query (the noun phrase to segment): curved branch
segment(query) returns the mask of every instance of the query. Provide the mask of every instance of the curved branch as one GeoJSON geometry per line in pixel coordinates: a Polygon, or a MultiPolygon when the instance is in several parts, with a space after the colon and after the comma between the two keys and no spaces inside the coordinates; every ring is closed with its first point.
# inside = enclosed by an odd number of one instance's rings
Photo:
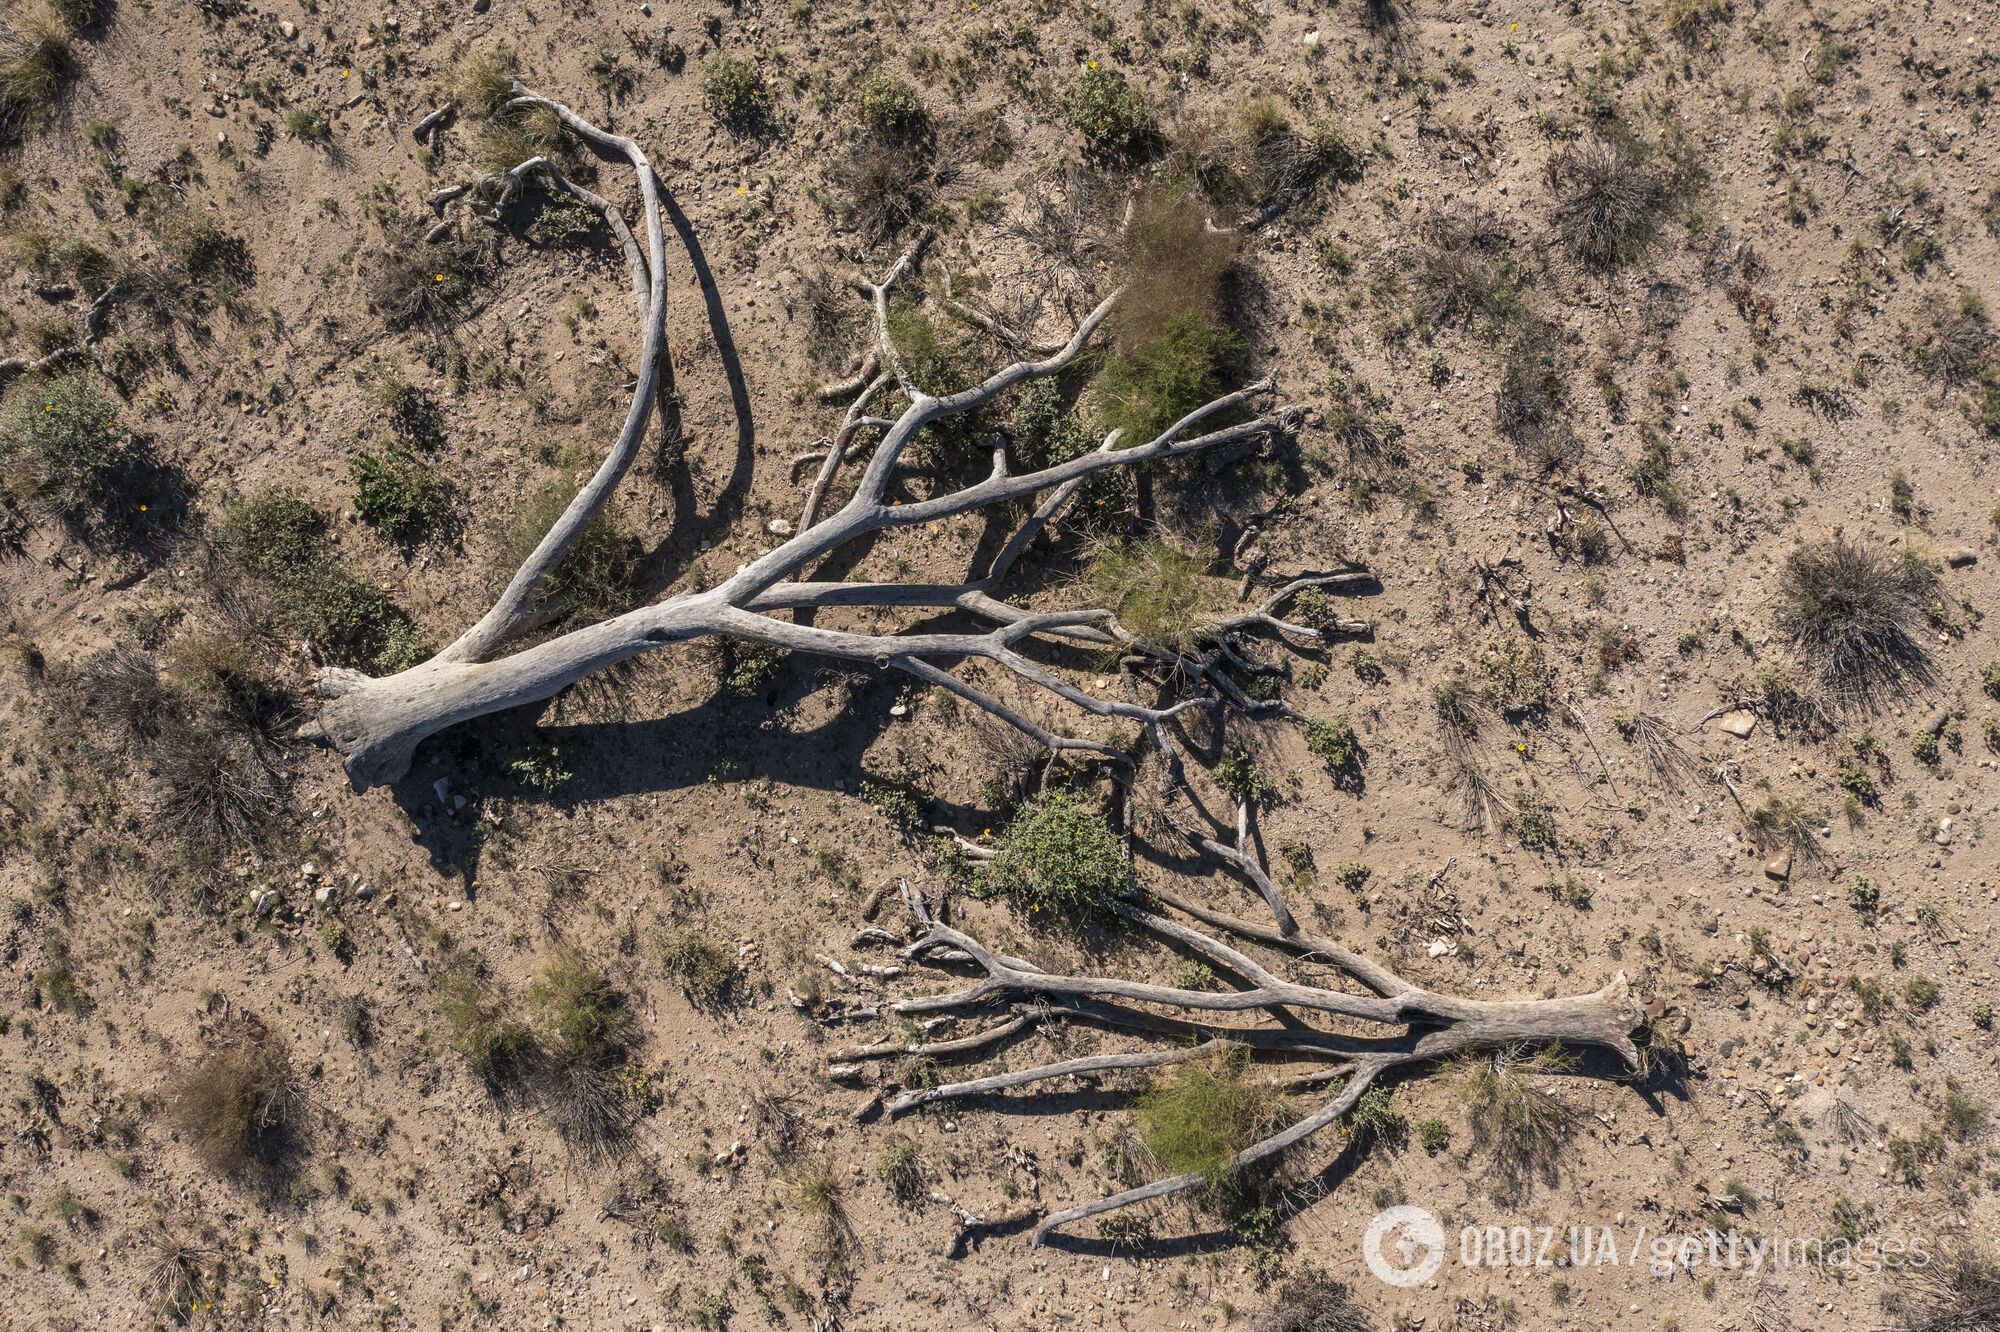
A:
{"type": "Polygon", "coordinates": [[[543,583],[608,501],[638,454],[660,385],[667,294],[664,227],[657,179],[646,153],[631,139],[608,133],[587,122],[565,105],[522,89],[507,108],[538,107],[552,111],[565,126],[607,152],[630,161],[641,193],[650,266],[638,377],[623,429],[601,464],[515,574],[491,610],[435,659],[444,662],[478,662],[535,619],[535,601],[543,583]]]}

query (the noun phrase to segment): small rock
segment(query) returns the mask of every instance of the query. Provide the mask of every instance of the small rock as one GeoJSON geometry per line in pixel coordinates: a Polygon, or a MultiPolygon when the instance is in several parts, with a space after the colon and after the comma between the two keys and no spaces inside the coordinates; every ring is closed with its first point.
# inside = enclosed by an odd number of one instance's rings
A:
{"type": "Polygon", "coordinates": [[[279,25],[282,36],[288,41],[297,39],[297,27],[293,22],[286,20],[279,25]]]}
{"type": "Polygon", "coordinates": [[[1783,881],[1788,879],[1792,863],[1792,853],[1787,850],[1778,853],[1766,861],[1763,868],[1766,877],[1776,881],[1783,881]]]}
{"type": "Polygon", "coordinates": [[[889,710],[889,715],[893,717],[900,718],[906,716],[909,710],[907,705],[899,703],[892,706],[889,710]]]}
{"type": "Polygon", "coordinates": [[[766,527],[767,532],[773,535],[788,536],[792,534],[794,530],[793,526],[788,520],[781,518],[773,518],[767,522],[766,527]]]}
{"type": "Polygon", "coordinates": [[[1954,568],[1967,566],[1976,563],[1978,556],[1976,550],[1970,547],[1958,547],[1945,552],[1943,557],[1947,565],[1954,568]]]}
{"type": "Polygon", "coordinates": [[[1454,939],[1440,938],[1432,941],[1427,950],[1430,957],[1437,958],[1449,955],[1455,952],[1457,947],[1454,939]]]}
{"type": "Polygon", "coordinates": [[[1953,820],[1948,816],[1941,819],[1938,827],[1932,839],[1937,845],[1946,846],[1951,844],[1953,820]]]}
{"type": "Polygon", "coordinates": [[[1738,738],[1747,738],[1754,730],[1757,724],[1756,714],[1746,710],[1737,710],[1725,714],[1718,719],[1716,724],[1719,729],[1738,738]]]}
{"type": "Polygon", "coordinates": [[[472,0],[471,10],[475,14],[483,14],[487,12],[490,7],[490,0],[472,0]]]}

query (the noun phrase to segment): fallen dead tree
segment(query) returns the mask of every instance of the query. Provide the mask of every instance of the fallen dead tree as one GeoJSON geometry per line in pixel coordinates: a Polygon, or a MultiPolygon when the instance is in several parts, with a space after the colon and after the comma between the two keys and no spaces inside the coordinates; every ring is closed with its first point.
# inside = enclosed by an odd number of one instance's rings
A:
{"type": "Polygon", "coordinates": [[[1234,636],[1256,631],[1318,640],[1357,627],[1346,620],[1316,629],[1284,621],[1284,604],[1308,588],[1354,581],[1355,570],[1294,579],[1253,609],[1207,629],[1190,650],[1143,642],[1102,609],[1035,612],[1006,600],[1004,584],[1014,565],[1089,479],[1105,472],[1203,455],[1229,458],[1293,434],[1303,410],[1279,404],[1270,377],[1206,402],[1147,441],[1125,441],[1115,432],[1084,456],[1022,473],[999,445],[985,479],[909,503],[889,498],[907,449],[925,428],[974,411],[1020,385],[1059,373],[1081,357],[1120,299],[1114,290],[1051,353],[1007,365],[977,384],[947,392],[913,381],[891,335],[890,293],[916,273],[924,243],[920,237],[880,279],[853,279],[872,309],[880,373],[860,383],[839,436],[823,453],[795,535],[713,587],[682,594],[509,652],[509,646],[560,614],[542,595],[551,574],[611,497],[637,457],[663,381],[664,325],[668,286],[660,185],[640,145],[594,126],[568,107],[518,86],[502,112],[551,112],[577,138],[632,167],[644,220],[636,235],[613,203],[569,181],[543,156],[442,191],[431,200],[440,207],[461,199],[498,213],[536,179],[599,213],[618,240],[630,270],[641,335],[637,380],[624,425],[605,458],[482,618],[431,659],[400,673],[375,679],[341,667],[319,673],[320,709],[307,733],[334,745],[356,790],[399,780],[424,739],[467,720],[549,698],[575,682],[640,654],[704,638],[729,639],[903,670],[1015,726],[1055,753],[1078,752],[1123,762],[1113,745],[1054,733],[953,672],[967,660],[984,659],[1085,712],[1137,722],[1177,771],[1178,757],[1166,723],[1183,711],[1229,705],[1251,712],[1284,712],[1284,703],[1252,701],[1227,675],[1234,636]],[[810,569],[837,550],[875,535],[1016,504],[1035,505],[993,557],[957,583],[814,582],[810,569]],[[1028,655],[1035,645],[1066,642],[1117,651],[1136,667],[1153,667],[1183,694],[1154,707],[1096,696],[1028,655]],[[836,608],[959,610],[987,627],[970,632],[860,634],[796,622],[785,613],[836,608]],[[849,500],[822,518],[825,496],[864,431],[880,433],[849,500]],[[867,406],[893,384],[908,404],[894,420],[869,416],[867,406]]]}
{"type": "MultiPolygon", "coordinates": [[[[1109,609],[1035,611],[1008,599],[1008,574],[1090,478],[1112,470],[1204,455],[1222,465],[1294,435],[1304,413],[1279,402],[1272,378],[1211,399],[1143,442],[1111,433],[1094,449],[1057,464],[1019,472],[1004,440],[994,444],[984,479],[903,502],[891,498],[908,448],[926,428],[979,409],[1014,388],[1073,366],[1113,311],[1120,292],[1105,295],[1064,340],[980,325],[1033,355],[956,391],[914,381],[892,337],[891,290],[915,277],[925,244],[920,237],[881,277],[853,279],[872,311],[875,347],[833,397],[853,395],[838,434],[793,463],[817,465],[794,532],[721,582],[509,651],[560,613],[542,599],[550,574],[610,499],[637,456],[662,384],[667,283],[660,185],[641,147],[518,85],[501,110],[549,112],[582,141],[632,166],[644,220],[636,233],[608,200],[565,179],[545,156],[435,195],[437,206],[463,200],[497,215],[536,180],[600,213],[625,254],[640,322],[641,356],[631,407],[612,449],[484,616],[441,652],[415,668],[377,679],[344,669],[322,670],[316,732],[338,750],[357,790],[400,779],[425,738],[472,718],[547,699],[584,677],[659,648],[706,638],[731,639],[902,670],[1021,730],[1050,753],[1101,763],[1127,791],[1135,763],[1126,747],[1052,731],[955,672],[966,661],[985,660],[1080,711],[1133,723],[1161,756],[1164,788],[1185,790],[1186,774],[1174,720],[1189,712],[1290,717],[1283,700],[1251,698],[1231,672],[1259,673],[1243,640],[1250,634],[1313,645],[1366,626],[1324,613],[1285,619],[1289,605],[1369,577],[1356,568],[1292,578],[1245,610],[1192,629],[1170,646],[1133,635],[1109,609]],[[877,534],[1017,505],[1024,515],[991,555],[957,583],[816,581],[812,569],[832,553],[877,534]],[[1036,656],[1037,648],[1081,644],[1157,681],[1161,699],[1146,705],[1094,694],[1036,656]],[[789,617],[832,608],[956,611],[984,626],[966,631],[848,632],[789,617]],[[843,466],[861,465],[850,499],[822,515],[843,466]],[[868,414],[892,387],[907,404],[893,419],[868,414]]],[[[977,970],[969,989],[903,999],[865,1016],[993,1012],[995,1025],[969,1037],[913,1043],[886,1041],[833,1051],[834,1076],[850,1081],[864,1063],[901,1055],[935,1059],[979,1055],[1050,1022],[1085,1021],[1163,1043],[908,1091],[887,1105],[887,1113],[1084,1074],[1162,1067],[1230,1049],[1308,1068],[1287,1085],[1338,1084],[1311,1113],[1238,1153],[1228,1171],[1250,1169],[1341,1119],[1370,1088],[1403,1071],[1469,1051],[1524,1046],[1602,1047],[1636,1063],[1639,1016],[1622,973],[1594,994],[1514,1002],[1474,1001],[1429,991],[1336,943],[1302,932],[1249,845],[1247,804],[1238,803],[1234,844],[1182,828],[1187,843],[1245,880],[1271,909],[1273,926],[1236,919],[1164,890],[1118,900],[1110,909],[1140,930],[1199,956],[1237,988],[1209,990],[1052,972],[989,949],[905,892],[920,935],[901,950],[906,961],[977,970]],[[1288,980],[1244,949],[1253,947],[1335,968],[1358,988],[1340,989],[1288,980]]],[[[1044,1218],[1033,1234],[1196,1187],[1207,1177],[1182,1173],[1044,1218]]],[[[901,979],[900,968],[868,968],[873,984],[901,979]]]]}

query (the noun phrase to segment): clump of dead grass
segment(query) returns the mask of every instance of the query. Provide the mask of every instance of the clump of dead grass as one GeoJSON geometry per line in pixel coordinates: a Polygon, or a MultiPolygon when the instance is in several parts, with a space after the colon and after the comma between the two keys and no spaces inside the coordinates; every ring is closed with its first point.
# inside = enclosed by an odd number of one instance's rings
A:
{"type": "Polygon", "coordinates": [[[1776,598],[1776,624],[1798,662],[1836,702],[1856,703],[1894,684],[1928,685],[1936,677],[1929,650],[1922,639],[1927,611],[1936,595],[1937,575],[1931,563],[1913,550],[1882,551],[1835,533],[1831,538],[1804,543],[1790,554],[1781,571],[1776,598]]]}

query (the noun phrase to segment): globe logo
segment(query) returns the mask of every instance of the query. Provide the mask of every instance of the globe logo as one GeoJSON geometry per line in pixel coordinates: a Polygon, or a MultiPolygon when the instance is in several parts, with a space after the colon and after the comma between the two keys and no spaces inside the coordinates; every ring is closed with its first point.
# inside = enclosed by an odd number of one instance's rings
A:
{"type": "Polygon", "coordinates": [[[1443,1263],[1445,1255],[1444,1230],[1435,1215],[1420,1207],[1401,1205],[1385,1209],[1375,1216],[1364,1233],[1362,1246],[1365,1265],[1379,1280],[1391,1286],[1405,1288],[1419,1285],[1434,1276],[1443,1263]]]}

